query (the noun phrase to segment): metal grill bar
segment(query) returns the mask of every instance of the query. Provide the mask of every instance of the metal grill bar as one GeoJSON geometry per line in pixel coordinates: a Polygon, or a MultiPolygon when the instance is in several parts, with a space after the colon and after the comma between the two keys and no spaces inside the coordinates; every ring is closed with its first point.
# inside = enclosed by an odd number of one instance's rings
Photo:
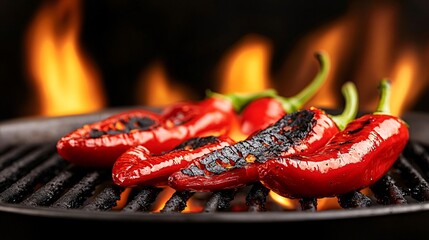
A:
{"type": "Polygon", "coordinates": [[[98,171],[94,170],[86,175],[85,177],[72,188],[63,195],[52,205],[53,207],[70,209],[71,208],[78,208],[82,206],[86,199],[92,195],[97,186],[102,180],[105,173],[98,171]]]}
{"type": "Polygon", "coordinates": [[[341,207],[345,209],[354,208],[358,208],[369,207],[373,204],[372,203],[371,199],[367,196],[358,191],[353,191],[353,192],[345,194],[338,196],[338,201],[341,207]]]}
{"type": "MultiPolygon", "coordinates": [[[[53,148],[52,145],[46,145],[29,152],[29,153],[21,158],[14,159],[12,164],[3,169],[0,173],[0,192],[3,191],[20,178],[28,173],[35,166],[47,156],[53,152],[53,148]]],[[[20,148],[20,150],[25,150],[25,148],[20,148]]]]}
{"type": "Polygon", "coordinates": [[[404,194],[396,184],[394,180],[390,175],[389,173],[384,176],[372,186],[370,188],[374,194],[377,200],[377,203],[384,205],[395,204],[397,205],[402,204],[407,204],[407,200],[405,199],[404,194]]]}
{"type": "Polygon", "coordinates": [[[429,199],[429,184],[424,178],[418,171],[418,170],[411,165],[403,155],[401,155],[395,164],[395,167],[401,171],[401,174],[404,178],[408,180],[411,186],[411,196],[415,199],[419,201],[428,201],[429,199]]]}
{"type": "Polygon", "coordinates": [[[299,200],[301,206],[301,210],[304,211],[308,211],[313,212],[317,211],[317,198],[303,198],[299,200]]]}
{"type": "Polygon", "coordinates": [[[195,194],[195,192],[185,191],[178,191],[174,192],[170,199],[165,203],[165,205],[161,211],[162,212],[181,212],[185,209],[187,205],[187,201],[195,194]]]}
{"type": "Polygon", "coordinates": [[[4,147],[3,151],[5,152],[0,156],[0,169],[2,169],[9,165],[36,147],[35,145],[20,145],[22,146],[13,147],[9,146],[8,148],[4,147]]]}
{"type": "Polygon", "coordinates": [[[116,206],[117,201],[120,200],[120,194],[122,191],[124,189],[114,185],[111,185],[104,188],[101,193],[96,196],[95,199],[88,204],[83,207],[84,210],[91,210],[106,211],[111,209],[116,206]]]}
{"type": "Polygon", "coordinates": [[[429,176],[429,154],[427,150],[423,145],[416,141],[409,141],[404,150],[404,154],[408,159],[412,159],[420,168],[424,174],[425,176],[429,176]]]}
{"type": "Polygon", "coordinates": [[[65,161],[57,155],[54,155],[46,161],[42,163],[32,170],[29,174],[24,177],[20,179],[0,194],[0,202],[16,203],[22,201],[27,194],[34,192],[34,188],[36,184],[40,183],[41,179],[47,179],[51,178],[57,174],[59,169],[63,169],[66,165],[65,161]]]}
{"type": "Polygon", "coordinates": [[[67,188],[71,186],[75,182],[83,176],[83,171],[77,167],[68,165],[69,166],[50,181],[38,189],[32,194],[20,203],[27,206],[48,206],[58,199],[65,190],[67,188]]]}
{"type": "MultiPolygon", "coordinates": [[[[127,212],[148,211],[150,210],[151,205],[155,202],[156,198],[158,195],[162,190],[162,188],[150,187],[146,187],[142,189],[134,196],[133,196],[131,201],[129,201],[127,205],[122,209],[122,211],[127,212]]],[[[136,189],[135,189],[131,192],[134,193],[136,189]]]]}
{"type": "Polygon", "coordinates": [[[227,190],[219,191],[214,192],[210,198],[207,202],[205,207],[204,212],[214,212],[227,209],[231,206],[230,205],[231,201],[234,199],[236,192],[237,194],[237,189],[231,189],[227,190]]]}
{"type": "Polygon", "coordinates": [[[266,211],[266,203],[269,190],[260,183],[259,182],[253,184],[251,189],[250,189],[249,193],[246,198],[246,203],[249,207],[248,211],[251,212],[257,212],[266,211]]]}

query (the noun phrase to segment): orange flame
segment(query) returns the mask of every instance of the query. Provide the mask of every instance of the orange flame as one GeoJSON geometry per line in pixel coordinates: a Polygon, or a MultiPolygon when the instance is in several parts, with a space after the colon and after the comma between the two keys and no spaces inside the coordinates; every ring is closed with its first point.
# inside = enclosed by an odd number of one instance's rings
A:
{"type": "MultiPolygon", "coordinates": [[[[362,111],[370,112],[374,111],[378,102],[378,84],[381,79],[388,76],[391,64],[394,58],[395,52],[400,48],[395,48],[394,41],[396,21],[398,12],[397,6],[393,5],[386,5],[382,4],[373,6],[369,12],[368,21],[361,27],[366,29],[366,33],[362,40],[363,51],[358,68],[359,68],[354,77],[355,81],[358,85],[361,107],[362,111]]],[[[392,91],[398,86],[392,85],[392,91]]]]}
{"type": "Polygon", "coordinates": [[[341,208],[338,202],[338,198],[334,197],[330,197],[328,198],[321,198],[317,199],[317,211],[321,211],[333,209],[339,209],[341,208]]]}
{"type": "MultiPolygon", "coordinates": [[[[175,190],[169,187],[164,187],[164,189],[158,194],[157,199],[153,208],[152,212],[160,212],[164,207],[166,203],[172,196],[175,192],[175,190]]],[[[202,211],[203,207],[199,205],[194,202],[194,199],[190,198],[187,202],[187,206],[185,208],[181,213],[198,212],[202,211]]]]}
{"type": "Polygon", "coordinates": [[[157,201],[155,203],[153,207],[153,212],[160,212],[165,205],[168,200],[169,199],[170,199],[173,194],[174,194],[175,190],[169,187],[165,187],[158,195],[157,197],[157,201]]]}
{"type": "Polygon", "coordinates": [[[296,199],[292,199],[283,197],[272,191],[269,192],[269,197],[274,200],[277,204],[281,205],[282,207],[288,210],[295,210],[299,208],[299,201],[296,199]]]}
{"type": "Polygon", "coordinates": [[[288,56],[285,60],[283,65],[275,78],[279,85],[278,90],[281,95],[288,96],[292,96],[305,87],[313,78],[317,70],[314,59],[314,53],[321,50],[326,51],[329,55],[331,65],[331,69],[323,85],[307,103],[303,107],[313,106],[333,109],[339,107],[339,88],[337,82],[340,71],[342,67],[341,65],[350,53],[351,45],[352,41],[348,41],[355,36],[354,30],[356,27],[356,19],[355,14],[351,13],[338,20],[322,26],[311,32],[301,40],[288,56]]]}
{"type": "Polygon", "coordinates": [[[417,96],[421,95],[420,93],[424,88],[427,82],[422,81],[422,77],[426,75],[423,73],[417,53],[411,49],[404,49],[399,56],[393,68],[392,76],[391,78],[392,82],[392,86],[391,109],[391,114],[398,116],[402,114],[405,110],[417,100],[417,96]],[[417,76],[419,72],[421,75],[417,76]]]}
{"type": "MultiPolygon", "coordinates": [[[[217,91],[222,93],[237,92],[255,92],[275,86],[281,95],[290,96],[302,89],[314,77],[314,52],[321,50],[328,52],[331,58],[331,73],[323,86],[304,107],[312,105],[320,107],[337,108],[341,100],[339,82],[349,80],[356,82],[359,91],[360,108],[365,111],[372,111],[377,101],[377,83],[381,78],[390,77],[396,84],[392,86],[395,93],[404,93],[392,105],[393,114],[400,114],[416,101],[418,94],[405,97],[406,93],[403,88],[417,85],[423,87],[425,83],[416,81],[424,67],[419,65],[421,58],[412,50],[402,50],[395,45],[395,27],[398,16],[398,5],[369,4],[367,19],[361,19],[362,10],[358,7],[350,9],[344,16],[311,32],[300,40],[285,60],[284,65],[273,79],[269,74],[270,59],[272,55],[272,45],[269,39],[256,34],[247,34],[226,53],[218,65],[215,80],[219,83],[217,91]],[[349,79],[339,79],[345,64],[353,63],[350,56],[358,56],[360,60],[354,63],[358,69],[349,79]],[[362,53],[356,54],[356,45],[361,45],[362,53]]],[[[40,8],[30,26],[27,37],[29,72],[36,89],[37,99],[40,103],[40,114],[45,115],[69,114],[94,111],[105,107],[105,98],[98,72],[92,63],[79,47],[78,41],[81,19],[81,1],[63,0],[65,1],[48,1],[40,8]]],[[[160,106],[187,99],[194,99],[198,96],[187,87],[170,78],[161,61],[155,62],[144,70],[138,79],[137,102],[145,105],[160,106]]]]}
{"type": "Polygon", "coordinates": [[[226,53],[223,60],[222,59],[219,65],[218,80],[221,93],[240,92],[255,92],[266,89],[271,87],[268,71],[270,62],[269,61],[271,54],[271,43],[266,39],[257,35],[247,35],[231,49],[230,52],[226,53]]]}
{"type": "Polygon", "coordinates": [[[301,40],[287,58],[276,79],[294,79],[286,85],[279,85],[278,90],[281,94],[288,96],[302,88],[307,84],[313,72],[309,71],[312,57],[315,51],[322,50],[328,52],[331,58],[331,71],[325,83],[312,99],[303,107],[311,105],[321,107],[335,109],[340,107],[341,100],[340,83],[347,81],[353,81],[357,85],[359,96],[359,107],[362,112],[374,112],[378,99],[378,85],[380,80],[386,77],[392,79],[392,89],[391,114],[399,115],[408,110],[421,94],[423,89],[427,86],[427,72],[421,63],[425,63],[424,54],[418,54],[417,48],[403,44],[399,44],[396,26],[398,25],[399,5],[375,2],[366,5],[366,17],[362,18],[363,11],[362,7],[352,7],[342,17],[311,32],[301,40]],[[345,71],[352,69],[352,74],[344,75],[345,71]]]}
{"type": "Polygon", "coordinates": [[[37,13],[31,25],[27,35],[28,59],[30,74],[34,81],[35,86],[40,104],[40,114],[45,115],[56,115],[73,114],[93,111],[98,110],[105,105],[104,97],[100,80],[94,66],[91,63],[88,58],[84,56],[78,45],[78,38],[80,27],[80,1],[68,0],[62,1],[50,1],[45,3],[37,13]]]}
{"type": "Polygon", "coordinates": [[[164,66],[160,61],[156,61],[145,69],[142,72],[138,80],[137,94],[136,99],[137,97],[138,102],[151,106],[155,106],[159,107],[174,103],[179,101],[186,100],[193,98],[192,93],[189,89],[177,82],[172,81],[168,76],[164,66]]]}
{"type": "Polygon", "coordinates": [[[116,202],[116,206],[113,207],[112,210],[119,210],[123,208],[126,205],[129,198],[129,196],[132,190],[132,188],[125,188],[124,191],[122,191],[120,195],[120,199],[116,202]]]}
{"type": "MultiPolygon", "coordinates": [[[[274,201],[285,209],[288,210],[295,210],[300,209],[300,203],[299,199],[295,199],[287,198],[283,197],[272,191],[269,192],[269,197],[274,200],[274,201]]],[[[337,209],[341,208],[338,203],[338,199],[336,198],[319,198],[321,199],[317,199],[317,211],[320,211],[332,209],[337,209]]]]}

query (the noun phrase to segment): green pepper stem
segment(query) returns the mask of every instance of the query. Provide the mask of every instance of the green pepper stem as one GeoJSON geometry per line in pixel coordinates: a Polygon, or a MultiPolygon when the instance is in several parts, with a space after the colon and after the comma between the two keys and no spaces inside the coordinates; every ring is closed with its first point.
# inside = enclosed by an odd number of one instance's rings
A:
{"type": "Polygon", "coordinates": [[[322,51],[315,52],[315,56],[320,66],[320,68],[318,72],[310,84],[307,86],[296,95],[292,97],[288,98],[283,97],[279,96],[275,99],[282,103],[283,108],[286,113],[296,111],[304,105],[308,100],[312,98],[325,81],[330,70],[330,62],[328,54],[322,51]]]}
{"type": "Polygon", "coordinates": [[[303,106],[303,104],[309,100],[317,91],[321,86],[325,80],[329,72],[330,68],[330,63],[328,55],[322,51],[317,51],[315,56],[319,63],[320,67],[319,71],[311,83],[295,96],[290,98],[280,97],[275,89],[268,89],[260,92],[254,93],[240,93],[222,94],[214,92],[210,90],[206,90],[206,97],[216,97],[223,98],[229,100],[232,104],[236,112],[240,112],[247,104],[254,100],[265,97],[270,97],[274,98],[281,103],[283,108],[286,113],[296,111],[303,106]]]}
{"type": "Polygon", "coordinates": [[[375,112],[373,113],[376,114],[390,114],[390,103],[391,87],[391,83],[389,79],[385,78],[381,80],[379,87],[380,99],[375,112]]]}
{"type": "Polygon", "coordinates": [[[340,130],[343,130],[350,121],[354,119],[357,115],[358,109],[358,96],[356,87],[354,83],[350,82],[347,82],[343,85],[342,89],[342,93],[345,99],[345,106],[343,111],[341,114],[334,116],[330,116],[331,118],[336,124],[340,130]]]}
{"type": "Polygon", "coordinates": [[[210,91],[211,90],[206,90],[206,96],[209,97],[217,97],[226,99],[231,102],[236,112],[240,112],[248,103],[256,99],[258,99],[264,97],[272,97],[274,98],[278,96],[276,90],[274,89],[269,89],[255,93],[240,93],[222,94],[210,91]]]}

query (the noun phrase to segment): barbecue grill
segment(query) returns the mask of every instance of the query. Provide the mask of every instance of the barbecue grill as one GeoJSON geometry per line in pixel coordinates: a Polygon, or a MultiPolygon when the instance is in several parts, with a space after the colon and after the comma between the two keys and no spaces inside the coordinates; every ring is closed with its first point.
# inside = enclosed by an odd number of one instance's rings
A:
{"type": "Polygon", "coordinates": [[[102,112],[61,117],[51,117],[14,119],[0,124],[0,224],[3,229],[0,234],[15,236],[46,236],[44,230],[48,225],[74,234],[71,227],[81,229],[136,229],[156,225],[166,226],[173,224],[197,224],[210,229],[209,223],[237,224],[242,223],[270,226],[274,223],[282,223],[281,231],[294,231],[298,227],[305,226],[318,236],[349,236],[346,238],[374,237],[401,236],[408,237],[429,233],[424,223],[429,217],[429,185],[426,179],[429,177],[429,129],[426,125],[429,120],[429,115],[415,112],[407,113],[402,117],[410,124],[410,140],[404,151],[390,171],[374,185],[370,186],[368,195],[359,191],[337,196],[340,209],[318,210],[317,199],[299,199],[299,206],[295,209],[287,209],[269,197],[269,191],[258,183],[238,189],[204,193],[186,192],[173,192],[157,212],[153,209],[166,189],[146,187],[132,189],[123,207],[117,209],[117,203],[125,189],[112,184],[109,169],[85,168],[73,165],[62,159],[56,152],[55,143],[62,135],[83,124],[99,120],[124,109],[110,109],[102,112]],[[199,204],[200,210],[196,212],[184,212],[190,199],[199,204]]]}

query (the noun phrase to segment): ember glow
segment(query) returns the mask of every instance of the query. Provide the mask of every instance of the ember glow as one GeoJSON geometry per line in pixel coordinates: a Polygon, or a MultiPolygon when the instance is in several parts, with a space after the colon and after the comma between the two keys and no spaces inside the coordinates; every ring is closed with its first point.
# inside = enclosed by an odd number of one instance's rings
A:
{"type": "MultiPolygon", "coordinates": [[[[283,197],[272,191],[269,192],[269,197],[275,202],[280,205],[286,210],[291,210],[295,211],[301,208],[301,203],[300,205],[299,199],[294,199],[283,197]]],[[[338,200],[335,196],[330,198],[324,198],[316,199],[317,203],[317,211],[321,211],[333,209],[341,209],[341,207],[338,202],[338,200]]]]}
{"type": "Polygon", "coordinates": [[[112,210],[119,210],[123,208],[127,203],[131,192],[132,190],[132,188],[126,188],[120,195],[120,199],[117,201],[116,206],[114,206],[112,210]]]}
{"type": "MultiPolygon", "coordinates": [[[[166,203],[172,196],[175,192],[175,190],[169,187],[164,187],[162,191],[157,197],[157,202],[156,200],[155,205],[153,208],[152,212],[157,213],[159,213],[164,207],[166,203]]],[[[187,201],[186,205],[187,205],[183,211],[180,212],[184,213],[196,212],[200,212],[203,210],[203,206],[197,204],[196,200],[191,198],[187,201]]]]}
{"type": "Polygon", "coordinates": [[[156,201],[154,206],[153,207],[153,212],[160,212],[161,210],[165,205],[166,201],[168,201],[169,197],[170,199],[173,193],[174,194],[175,191],[171,188],[170,187],[166,187],[157,197],[157,201],[156,201]]]}
{"type": "Polygon", "coordinates": [[[269,192],[269,197],[274,201],[282,206],[284,209],[289,210],[297,210],[300,206],[300,204],[298,200],[296,199],[292,199],[283,197],[272,191],[269,192]]]}

